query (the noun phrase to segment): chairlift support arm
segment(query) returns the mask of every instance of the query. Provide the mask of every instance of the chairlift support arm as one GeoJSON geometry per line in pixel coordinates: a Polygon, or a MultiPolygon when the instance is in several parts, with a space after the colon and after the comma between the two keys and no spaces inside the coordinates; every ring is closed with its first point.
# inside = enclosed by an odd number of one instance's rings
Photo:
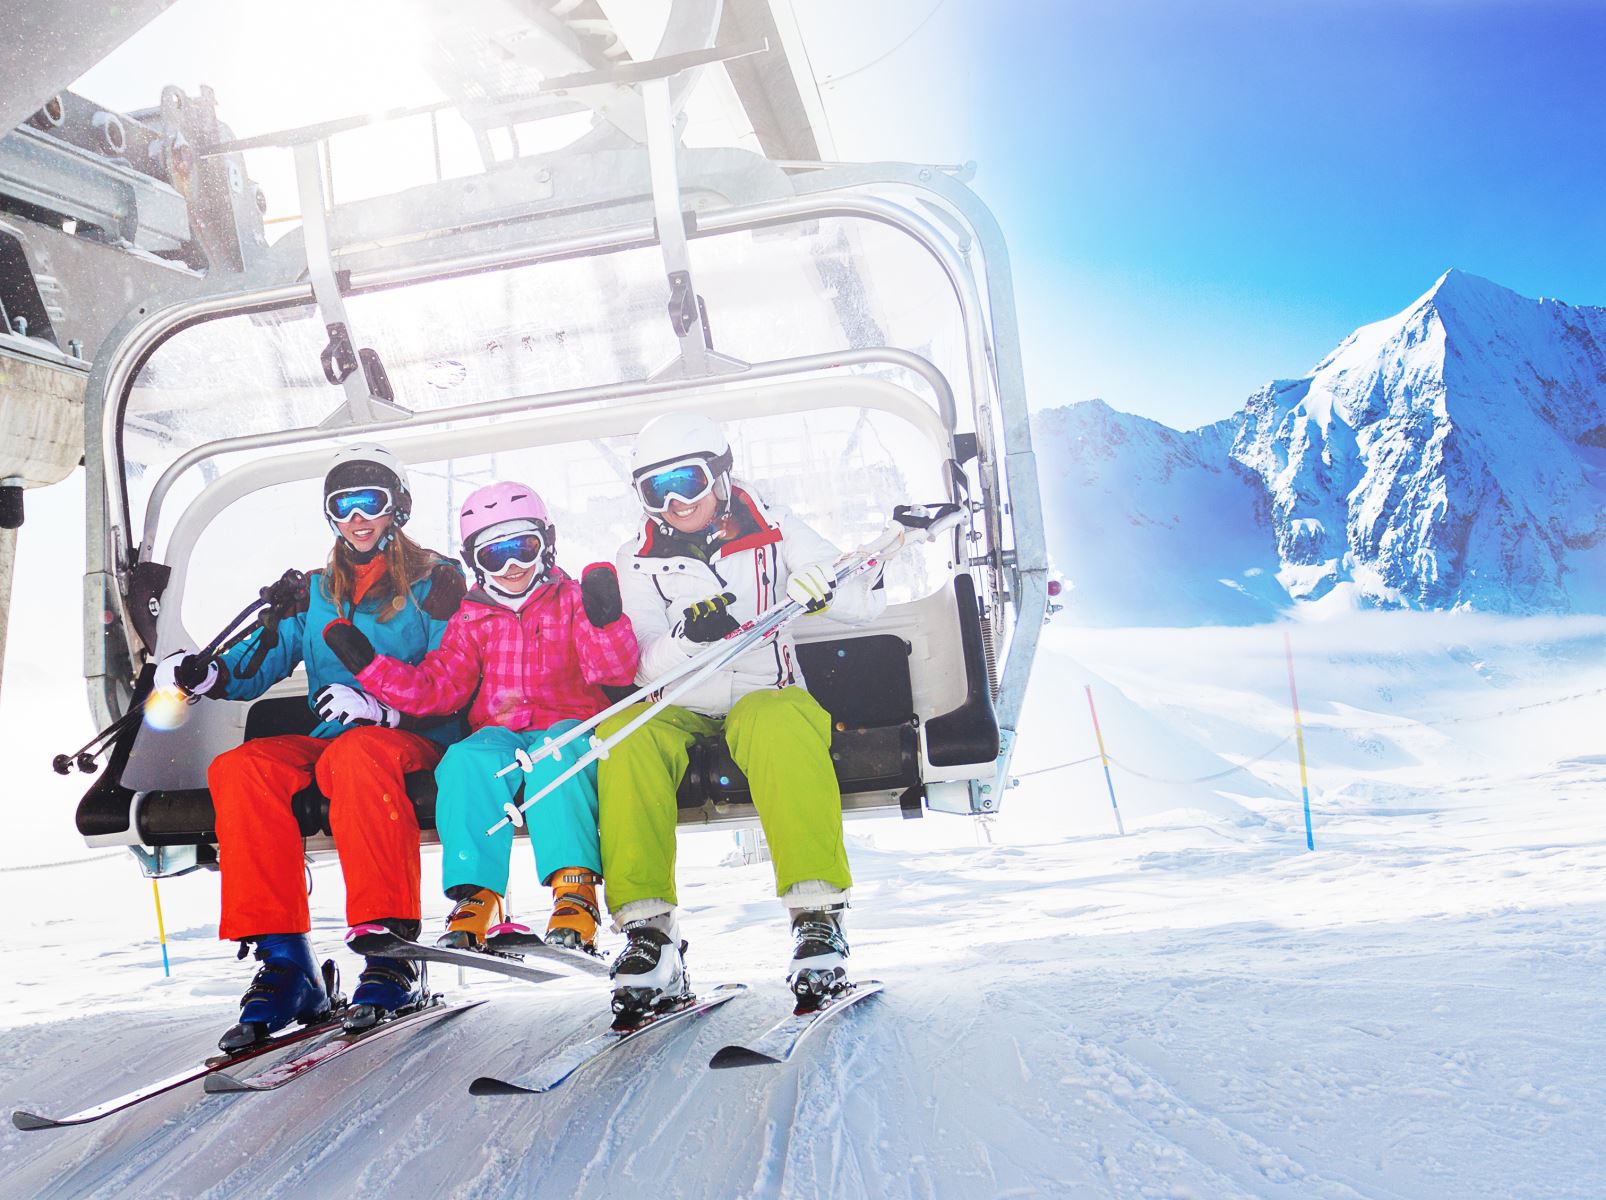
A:
{"type": "MultiPolygon", "coordinates": [[[[680,136],[669,86],[672,77],[681,72],[766,51],[769,43],[762,41],[723,51],[718,48],[670,56],[657,60],[623,65],[601,75],[635,81],[642,99],[656,232],[669,286],[668,314],[680,347],[679,358],[657,374],[657,378],[677,375],[692,378],[744,369],[746,364],[715,352],[702,297],[697,293],[691,269],[686,222],[692,217],[681,206],[678,160],[680,136]]],[[[595,77],[589,74],[551,81],[553,91],[585,85],[595,77]]]]}
{"type": "Polygon", "coordinates": [[[324,194],[325,179],[321,154],[323,141],[298,141],[293,148],[309,278],[314,298],[331,339],[320,357],[326,378],[344,389],[346,404],[323,423],[324,427],[373,424],[406,417],[410,412],[393,401],[384,368],[374,350],[359,350],[333,264],[324,194]]]}

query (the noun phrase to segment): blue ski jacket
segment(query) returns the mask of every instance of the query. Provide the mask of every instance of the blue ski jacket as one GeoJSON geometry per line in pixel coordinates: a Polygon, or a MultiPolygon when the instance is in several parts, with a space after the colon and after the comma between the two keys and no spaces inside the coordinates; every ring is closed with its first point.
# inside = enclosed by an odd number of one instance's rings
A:
{"type": "MultiPolygon", "coordinates": [[[[264,632],[260,629],[220,657],[227,674],[220,698],[243,701],[256,699],[276,683],[290,676],[298,664],[306,664],[309,709],[317,693],[328,684],[344,684],[362,691],[361,685],[327,646],[322,636],[325,625],[338,618],[348,619],[367,636],[377,653],[414,665],[439,645],[449,619],[466,591],[459,569],[442,557],[431,574],[411,585],[409,603],[389,620],[379,621],[379,614],[393,600],[388,591],[373,590],[358,604],[340,612],[328,592],[323,570],[308,573],[308,597],[305,608],[279,621],[277,644],[268,650],[255,673],[242,678],[239,673],[254,653],[264,632]]],[[[454,714],[433,722],[419,722],[415,731],[443,746],[460,740],[467,730],[460,715],[454,714]]],[[[312,731],[313,737],[332,738],[350,728],[336,721],[322,721],[312,731]]]]}

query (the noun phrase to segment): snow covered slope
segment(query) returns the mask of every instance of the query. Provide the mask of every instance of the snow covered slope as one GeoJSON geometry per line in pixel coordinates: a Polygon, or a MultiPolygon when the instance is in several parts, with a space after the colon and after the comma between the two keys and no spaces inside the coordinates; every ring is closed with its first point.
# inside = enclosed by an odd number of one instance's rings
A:
{"type": "Polygon", "coordinates": [[[1053,557],[1075,585],[1066,602],[1078,623],[1102,625],[1152,624],[1161,625],[1240,624],[1261,620],[1289,599],[1276,577],[1279,561],[1260,483],[1229,456],[1238,425],[1233,419],[1181,433],[1153,420],[1121,413],[1096,400],[1039,413],[1034,428],[1045,512],[1053,557]]]}
{"type": "MultiPolygon", "coordinates": [[[[491,1003],[410,1042],[372,1047],[269,1096],[207,1096],[192,1086],[93,1127],[31,1134],[0,1127],[0,1196],[343,1197],[990,1198],[1001,1197],[1556,1198],[1606,1195],[1606,1027],[1599,1015],[1606,960],[1606,839],[1601,830],[1604,620],[1374,612],[1295,631],[1315,789],[1317,853],[1305,853],[1278,629],[1049,631],[1016,766],[1024,783],[987,827],[959,817],[852,824],[854,966],[890,986],[780,1068],[709,1073],[706,1059],[728,1038],[757,1031],[783,1006],[784,930],[762,866],[724,866],[729,837],[683,834],[681,874],[695,980],[748,980],[755,992],[662,1041],[641,1043],[550,1097],[471,1099],[467,1082],[484,1071],[527,1064],[601,1019],[602,996],[583,983],[539,987],[437,976],[435,985],[491,1003]],[[1131,835],[1116,837],[1098,763],[1077,763],[1091,747],[1079,684],[1094,683],[1131,835]],[[1250,769],[1200,783],[1224,763],[1250,769]]],[[[0,872],[6,969],[0,983],[0,1102],[52,1108],[98,1098],[193,1061],[229,1021],[248,970],[215,941],[216,878],[205,874],[163,884],[175,975],[164,981],[152,934],[150,886],[122,859],[38,872],[0,872]]],[[[319,863],[313,900],[319,946],[337,951],[339,868],[319,863]]],[[[533,868],[519,855],[514,905],[534,907],[533,868]]]]}
{"type": "Polygon", "coordinates": [[[1525,613],[1606,611],[1606,310],[1526,298],[1477,277],[1452,269],[1403,313],[1357,330],[1304,379],[1270,382],[1228,421],[1183,435],[1092,401],[1039,416],[1052,549],[1076,587],[1069,606],[1076,619],[1094,624],[1199,624],[1264,619],[1292,599],[1313,601],[1337,590],[1374,605],[1525,613]]]}

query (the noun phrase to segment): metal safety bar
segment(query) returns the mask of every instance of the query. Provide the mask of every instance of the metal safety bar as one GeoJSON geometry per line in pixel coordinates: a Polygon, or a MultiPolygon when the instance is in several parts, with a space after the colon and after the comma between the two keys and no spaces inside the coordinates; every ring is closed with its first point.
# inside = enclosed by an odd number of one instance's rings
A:
{"type": "MultiPolygon", "coordinates": [[[[420,410],[386,425],[387,434],[458,421],[566,407],[589,402],[642,398],[686,390],[689,383],[738,384],[825,371],[848,366],[886,365],[913,373],[932,389],[939,418],[951,438],[958,418],[952,387],[934,363],[912,352],[884,347],[753,363],[734,373],[705,381],[659,379],[623,384],[596,385],[549,393],[522,395],[451,408],[420,410]]],[[[227,454],[310,442],[332,437],[332,430],[322,425],[218,440],[189,450],[168,466],[157,480],[147,501],[138,556],[142,560],[152,558],[163,505],[172,487],[184,473],[203,461],[227,454]]]]}

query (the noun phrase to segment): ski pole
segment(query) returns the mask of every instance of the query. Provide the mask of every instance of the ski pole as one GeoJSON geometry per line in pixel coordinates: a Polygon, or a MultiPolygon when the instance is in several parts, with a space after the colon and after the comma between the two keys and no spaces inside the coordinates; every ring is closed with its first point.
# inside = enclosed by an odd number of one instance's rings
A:
{"type": "MultiPolygon", "coordinates": [[[[807,609],[790,599],[760,619],[751,639],[729,647],[714,646],[721,653],[659,697],[624,728],[600,743],[593,737],[591,749],[538,792],[517,805],[510,801],[504,806],[505,816],[487,831],[487,837],[510,825],[522,825],[522,813],[607,753],[673,701],[741,655],[753,643],[773,636],[807,609]]],[[[836,586],[884,565],[885,559],[907,544],[911,534],[920,532],[919,543],[933,540],[942,532],[956,524],[963,512],[958,505],[941,505],[932,509],[902,506],[894,512],[897,525],[835,573],[836,586]]],[[[555,738],[531,763],[561,748],[555,738]]],[[[659,679],[648,690],[662,688],[665,682],[659,679]]],[[[705,653],[694,662],[710,657],[705,653]]]]}
{"type": "MultiPolygon", "coordinates": [[[[534,756],[520,749],[515,755],[515,760],[498,771],[495,777],[500,779],[518,768],[528,772],[544,757],[555,756],[569,743],[589,733],[604,721],[704,666],[727,648],[724,643],[741,640],[743,652],[762,641],[768,631],[767,623],[780,616],[791,601],[783,601],[733,631],[698,655],[664,673],[548,743],[534,756]]],[[[963,514],[960,505],[947,503],[933,506],[895,506],[894,523],[874,541],[854,552],[855,561],[865,556],[882,555],[898,548],[911,530],[925,531],[922,541],[934,540],[939,533],[955,524],[963,514]]]]}
{"type": "MultiPolygon", "coordinates": [[[[672,686],[615,734],[600,743],[593,736],[591,748],[549,783],[518,805],[510,801],[504,806],[505,816],[486,832],[488,837],[509,825],[522,825],[524,812],[594,762],[606,756],[612,748],[681,696],[700,684],[746,652],[753,642],[768,640],[806,610],[794,601],[788,601],[770,614],[763,624],[751,631],[752,636],[738,643],[718,646],[719,653],[694,672],[680,677],[672,686]]],[[[870,557],[854,564],[837,575],[838,584],[880,564],[880,557],[870,557]]],[[[531,760],[532,764],[553,753],[557,746],[556,741],[531,760]]],[[[707,656],[699,656],[700,663],[707,656]]]]}
{"type": "Polygon", "coordinates": [[[790,601],[784,601],[733,631],[697,655],[628,694],[591,718],[554,739],[533,756],[522,749],[516,752],[515,760],[496,772],[497,779],[521,769],[527,772],[544,757],[555,756],[569,743],[591,732],[604,721],[716,660],[724,664],[728,651],[737,657],[762,641],[790,601]]]}
{"type": "MultiPolygon", "coordinates": [[[[57,754],[52,761],[53,770],[59,775],[68,775],[75,764],[82,773],[93,773],[96,761],[127,729],[142,719],[152,693],[148,692],[130,710],[100,731],[78,750],[70,754],[57,754]]],[[[278,601],[273,589],[288,581],[292,586],[304,585],[305,577],[300,571],[290,570],[276,584],[264,587],[258,597],[234,616],[195,657],[206,659],[226,651],[250,635],[257,626],[237,632],[240,626],[263,609],[271,607],[278,601]]],[[[185,701],[190,704],[197,698],[192,696],[185,701]]]]}

